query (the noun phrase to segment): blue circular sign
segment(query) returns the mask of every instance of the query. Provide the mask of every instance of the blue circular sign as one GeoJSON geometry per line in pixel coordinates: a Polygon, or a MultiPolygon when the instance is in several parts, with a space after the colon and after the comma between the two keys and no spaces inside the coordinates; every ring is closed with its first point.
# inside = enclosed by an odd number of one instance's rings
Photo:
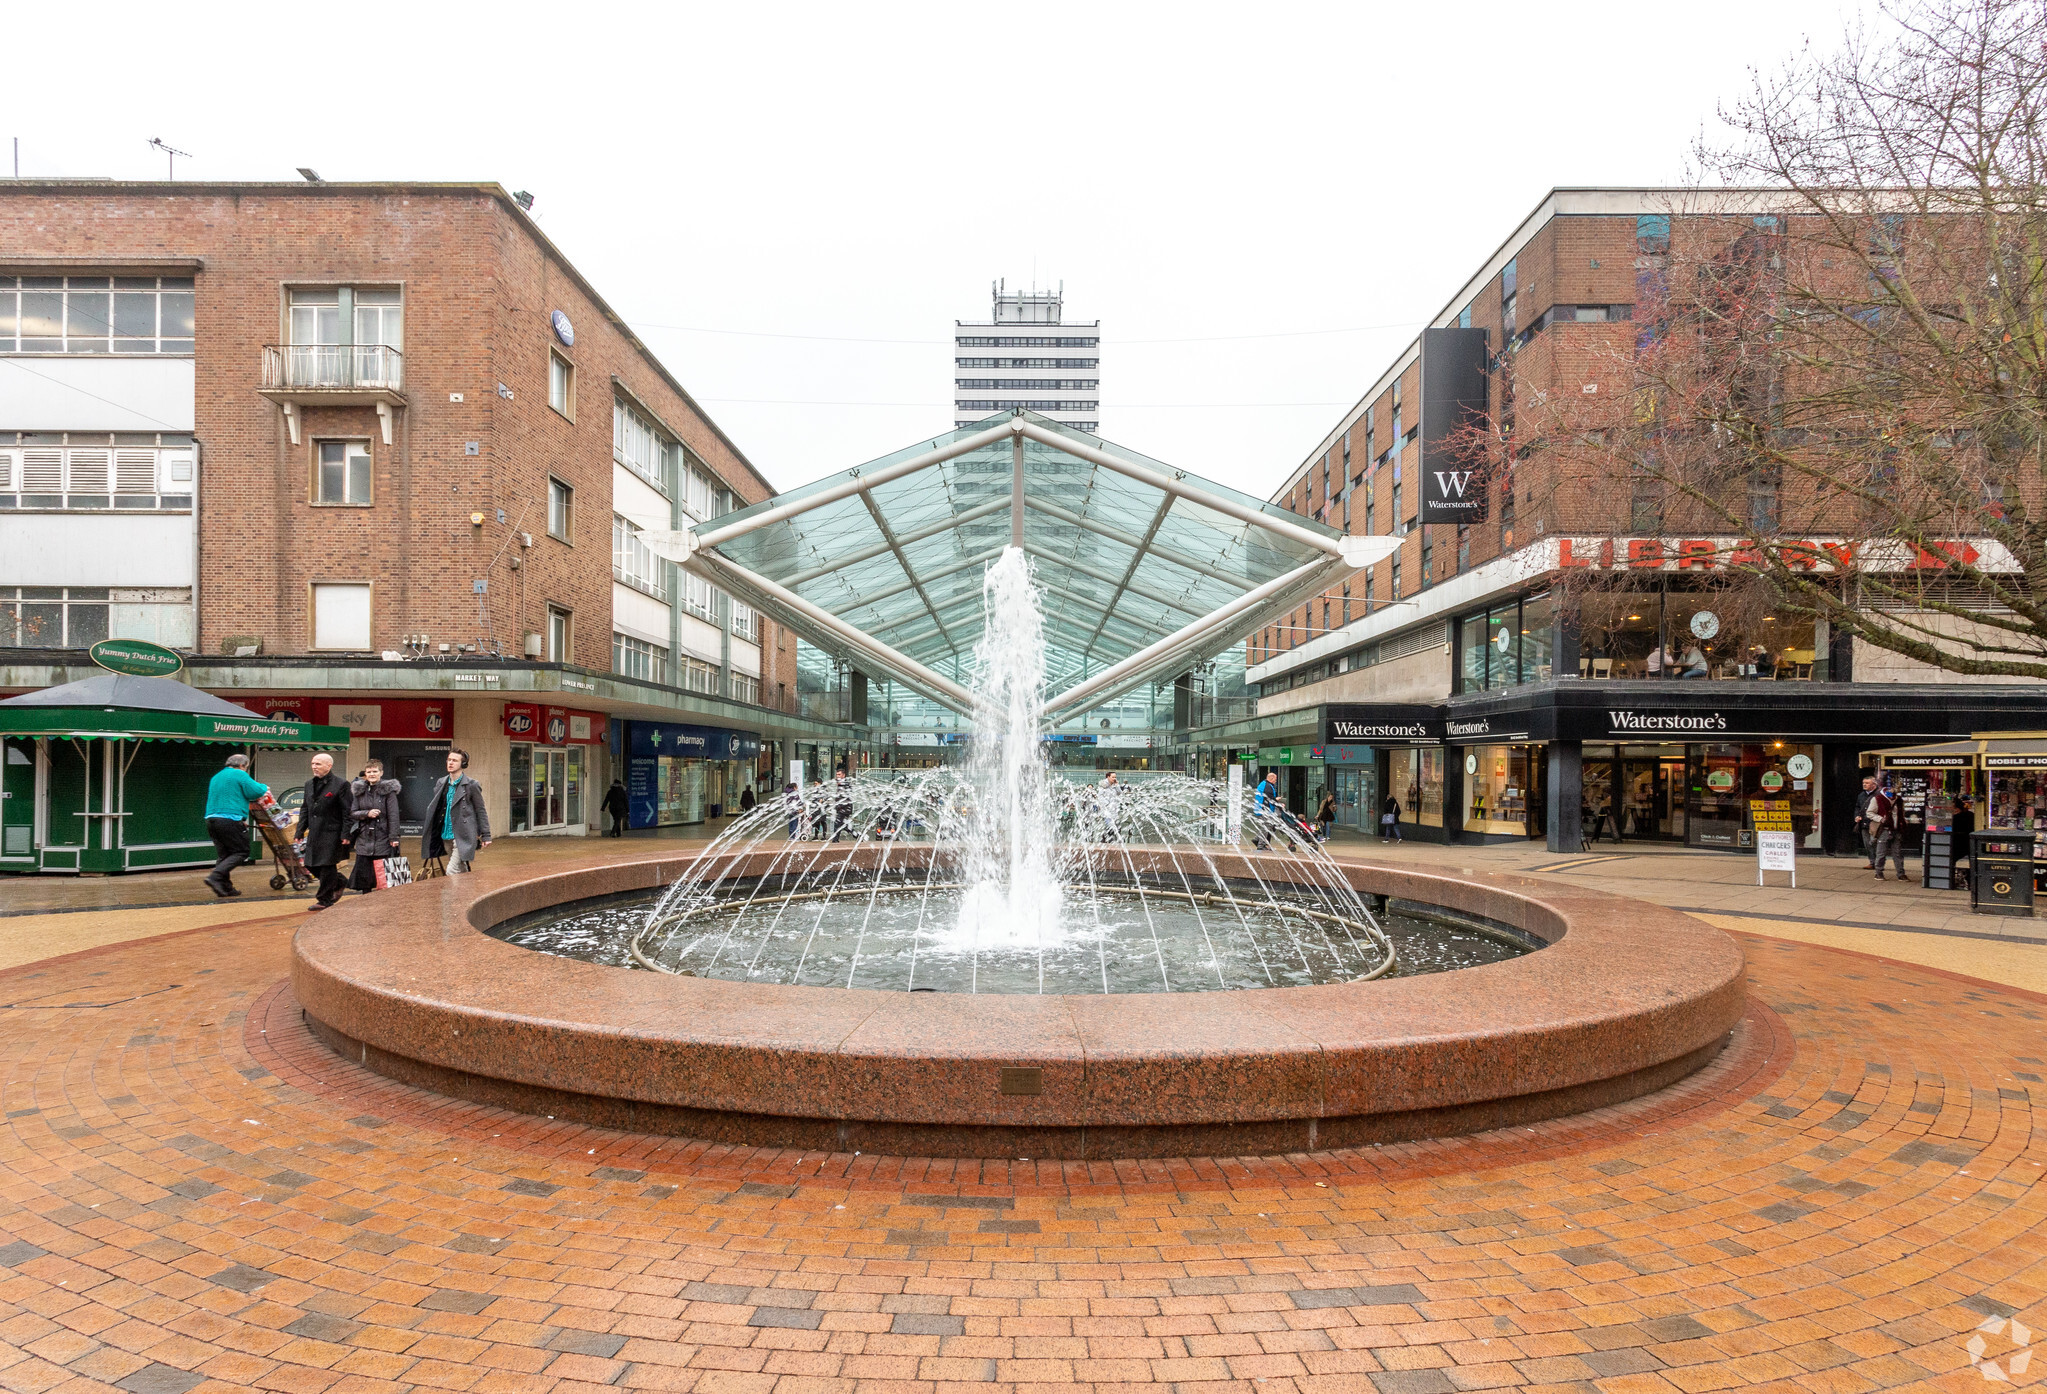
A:
{"type": "Polygon", "coordinates": [[[574,332],[571,322],[564,312],[558,309],[551,313],[551,325],[554,333],[564,346],[574,346],[574,332]]]}

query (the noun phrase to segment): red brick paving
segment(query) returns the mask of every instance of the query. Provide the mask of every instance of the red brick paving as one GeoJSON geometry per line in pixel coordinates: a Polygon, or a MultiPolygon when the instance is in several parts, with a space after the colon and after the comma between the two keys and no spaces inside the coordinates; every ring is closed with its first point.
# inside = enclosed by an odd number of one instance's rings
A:
{"type": "MultiPolygon", "coordinates": [[[[1809,946],[1747,938],[1753,1007],[1733,1046],[1705,1072],[1662,1094],[1576,1119],[1443,1142],[1267,1159],[1054,1164],[964,1162],[758,1151],[607,1132],[427,1096],[347,1065],[305,1036],[284,983],[292,918],[131,944],[1,974],[0,1386],[17,1390],[457,1390],[952,1391],[1173,1383],[1186,1389],[1448,1391],[1502,1387],[1621,1390],[1988,1388],[1964,1346],[1977,1324],[2016,1312],[2027,1326],[2047,1325],[2040,1110],[2047,1055],[2047,1002],[2017,991],[1809,946]]],[[[1987,1338],[1992,1358],[2009,1355],[2008,1327],[1987,1338]]]]}

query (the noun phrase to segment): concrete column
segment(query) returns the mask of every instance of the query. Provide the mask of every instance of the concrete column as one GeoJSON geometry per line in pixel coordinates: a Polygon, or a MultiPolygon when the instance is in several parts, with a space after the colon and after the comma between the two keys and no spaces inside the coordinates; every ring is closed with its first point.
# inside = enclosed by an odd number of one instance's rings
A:
{"type": "Polygon", "coordinates": [[[1555,677],[1578,676],[1581,653],[1581,618],[1577,596],[1559,589],[1553,613],[1551,642],[1552,652],[1552,672],[1555,677]]]}
{"type": "Polygon", "coordinates": [[[1547,750],[1547,849],[1553,852],[1577,852],[1582,847],[1583,827],[1582,744],[1577,741],[1556,740],[1549,743],[1547,750]]]}
{"type": "Polygon", "coordinates": [[[1463,841],[1465,802],[1465,780],[1464,761],[1473,747],[1446,745],[1443,802],[1443,831],[1446,842],[1457,843],[1463,841]]]}

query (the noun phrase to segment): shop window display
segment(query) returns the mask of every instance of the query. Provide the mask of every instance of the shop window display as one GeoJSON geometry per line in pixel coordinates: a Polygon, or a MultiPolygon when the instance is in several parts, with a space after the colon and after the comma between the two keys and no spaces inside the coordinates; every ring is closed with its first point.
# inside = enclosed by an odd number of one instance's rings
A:
{"type": "Polygon", "coordinates": [[[1523,836],[1528,831],[1531,765],[1529,746],[1481,746],[1464,751],[1467,806],[1463,823],[1467,831],[1523,836]]]}
{"type": "Polygon", "coordinates": [[[1415,826],[1440,828],[1443,824],[1444,787],[1447,752],[1437,748],[1408,748],[1391,751],[1389,759],[1389,791],[1401,801],[1404,822],[1415,826]]]}
{"type": "Polygon", "coordinates": [[[1992,769],[1987,772],[1989,785],[1989,827],[2037,831],[2047,824],[2047,769],[1992,769]]]}

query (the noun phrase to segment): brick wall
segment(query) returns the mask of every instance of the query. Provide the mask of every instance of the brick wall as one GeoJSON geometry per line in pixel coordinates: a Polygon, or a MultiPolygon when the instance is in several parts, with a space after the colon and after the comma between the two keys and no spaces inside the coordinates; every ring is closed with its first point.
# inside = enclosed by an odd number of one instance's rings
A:
{"type": "MultiPolygon", "coordinates": [[[[197,257],[204,265],[197,279],[196,430],[202,449],[199,648],[214,652],[228,636],[259,635],[267,653],[308,653],[312,644],[310,585],[320,580],[370,582],[374,649],[397,647],[401,635],[425,632],[433,642],[497,644],[516,657],[526,631],[543,631],[549,603],[573,612],[572,661],[599,670],[610,667],[611,398],[614,374],[744,501],[757,502],[771,491],[495,186],[270,186],[21,184],[0,188],[0,247],[23,257],[109,263],[138,257],[197,257]],[[258,394],[264,346],[286,341],[286,287],[321,283],[403,286],[404,396],[388,446],[373,407],[305,407],[297,445],[278,406],[258,394]],[[316,506],[311,491],[316,442],[340,437],[371,442],[375,491],[369,507],[316,506]],[[580,381],[574,421],[548,407],[549,346],[573,360],[580,381]],[[547,537],[547,481],[551,474],[575,487],[578,514],[570,543],[547,537]],[[558,345],[548,319],[559,308],[575,326],[574,348],[558,345]],[[487,609],[479,611],[475,581],[487,581],[487,609]]],[[[793,678],[794,651],[766,635],[764,695],[793,678]]]]}

